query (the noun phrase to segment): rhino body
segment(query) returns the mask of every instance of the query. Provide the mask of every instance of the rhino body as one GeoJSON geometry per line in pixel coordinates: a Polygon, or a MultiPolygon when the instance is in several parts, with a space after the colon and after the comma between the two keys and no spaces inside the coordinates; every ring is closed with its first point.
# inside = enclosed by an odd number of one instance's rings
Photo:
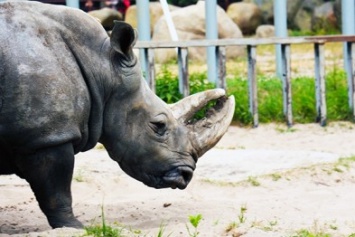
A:
{"type": "Polygon", "coordinates": [[[55,6],[34,2],[5,2],[0,5],[0,174],[16,174],[28,181],[42,210],[53,228],[62,227],[83,227],[73,214],[71,193],[70,189],[74,164],[74,154],[92,149],[99,142],[103,144],[111,157],[127,174],[149,186],[156,188],[185,188],[191,179],[198,158],[217,143],[226,131],[234,113],[234,97],[227,98],[224,91],[220,89],[208,91],[190,96],[173,105],[167,105],[149,89],[141,73],[139,64],[132,51],[138,33],[128,24],[117,21],[110,37],[96,19],[81,11],[63,6],[55,6]],[[210,109],[205,118],[196,122],[190,118],[211,100],[217,100],[216,106],[210,109]]]}

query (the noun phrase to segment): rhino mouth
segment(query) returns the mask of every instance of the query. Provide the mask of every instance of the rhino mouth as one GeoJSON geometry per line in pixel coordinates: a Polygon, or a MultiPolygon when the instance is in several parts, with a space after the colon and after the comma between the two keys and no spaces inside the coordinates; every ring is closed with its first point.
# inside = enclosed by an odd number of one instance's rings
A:
{"type": "Polygon", "coordinates": [[[179,188],[180,189],[185,189],[191,180],[192,178],[194,169],[192,167],[188,166],[179,166],[167,172],[162,178],[157,188],[167,188],[169,187],[173,189],[179,188]]]}

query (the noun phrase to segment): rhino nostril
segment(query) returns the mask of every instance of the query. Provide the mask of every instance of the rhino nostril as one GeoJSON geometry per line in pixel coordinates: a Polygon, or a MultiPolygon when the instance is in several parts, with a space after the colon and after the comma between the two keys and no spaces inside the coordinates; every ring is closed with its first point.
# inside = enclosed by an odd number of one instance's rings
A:
{"type": "Polygon", "coordinates": [[[186,166],[179,166],[181,167],[177,167],[174,169],[165,174],[163,178],[164,182],[169,186],[167,187],[183,189],[186,188],[192,178],[194,169],[192,167],[186,166]]]}
{"type": "Polygon", "coordinates": [[[186,183],[190,183],[189,182],[192,178],[193,174],[193,170],[191,168],[185,167],[183,167],[180,169],[180,173],[186,183]]]}

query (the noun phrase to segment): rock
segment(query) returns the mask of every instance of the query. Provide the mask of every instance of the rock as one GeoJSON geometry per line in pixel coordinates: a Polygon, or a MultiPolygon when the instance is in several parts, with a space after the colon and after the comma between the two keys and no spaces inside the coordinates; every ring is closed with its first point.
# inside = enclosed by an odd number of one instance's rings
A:
{"type": "Polygon", "coordinates": [[[341,11],[342,13],[341,6],[341,1],[343,0],[335,0],[334,5],[334,13],[337,20],[337,27],[338,29],[342,29],[342,18],[341,13],[342,15],[341,11]]]}
{"type": "Polygon", "coordinates": [[[312,30],[316,32],[323,31],[325,31],[321,33],[329,33],[329,31],[335,31],[337,28],[337,20],[334,11],[333,2],[326,2],[320,6],[316,7],[313,14],[312,21],[312,30]]]}
{"type": "Polygon", "coordinates": [[[261,12],[262,18],[262,24],[273,24],[274,15],[273,12],[273,1],[269,0],[245,0],[242,2],[249,3],[253,3],[257,5],[261,12]]]}
{"type": "Polygon", "coordinates": [[[275,27],[272,25],[260,25],[256,30],[256,37],[259,38],[265,38],[274,37],[275,35],[275,27]]]}
{"type": "Polygon", "coordinates": [[[292,27],[289,27],[294,30],[298,30],[302,32],[310,32],[312,29],[312,12],[309,12],[303,9],[300,9],[292,21],[292,27]]]}
{"type": "MultiPolygon", "coordinates": [[[[200,1],[195,5],[191,5],[171,12],[172,17],[178,36],[179,40],[194,40],[205,39],[205,5],[204,1],[200,1]]],[[[242,38],[243,36],[237,25],[231,20],[223,9],[217,6],[218,34],[219,39],[232,38],[242,38]]],[[[161,17],[155,26],[152,41],[170,41],[171,39],[167,25],[164,17],[161,17]]],[[[176,53],[175,49],[157,49],[155,52],[155,58],[156,62],[164,63],[173,59],[176,58],[176,53]]],[[[201,61],[206,59],[206,48],[202,47],[189,47],[189,58],[194,60],[201,61]]],[[[227,58],[236,58],[244,53],[243,47],[237,46],[227,48],[227,58]]]]}
{"type": "Polygon", "coordinates": [[[312,30],[312,19],[313,13],[315,8],[323,4],[323,0],[306,0],[302,1],[298,0],[299,1],[288,1],[289,4],[290,2],[290,6],[288,6],[288,25],[289,29],[296,30],[298,30],[302,32],[311,32],[312,30]]]}
{"type": "Polygon", "coordinates": [[[230,4],[227,10],[227,13],[230,18],[238,25],[244,35],[249,35],[254,34],[256,29],[262,22],[262,13],[258,6],[253,3],[237,2],[239,3],[234,3],[230,4]]]}
{"type": "Polygon", "coordinates": [[[314,9],[318,6],[322,5],[325,1],[323,0],[304,0],[302,7],[302,9],[303,9],[311,13],[313,13],[314,9]]]}
{"type": "MultiPolygon", "coordinates": [[[[288,28],[294,30],[307,31],[311,31],[312,27],[312,17],[314,9],[318,6],[322,5],[324,2],[324,0],[287,0],[287,22],[288,28]]],[[[274,24],[274,10],[273,1],[269,0],[245,0],[242,2],[255,3],[259,7],[262,13],[263,19],[263,24],[274,24]]]]}
{"type": "Polygon", "coordinates": [[[101,9],[88,12],[90,15],[98,19],[106,30],[112,30],[114,24],[113,21],[116,20],[123,20],[122,14],[116,10],[109,8],[103,8],[101,9]]]}
{"type": "MultiPolygon", "coordinates": [[[[151,34],[153,31],[154,27],[156,23],[163,14],[163,11],[160,2],[150,2],[149,4],[150,20],[151,34]]],[[[137,9],[136,5],[131,5],[127,10],[125,16],[125,21],[130,24],[135,28],[137,28],[137,9]]],[[[172,5],[169,5],[169,9],[171,13],[173,11],[175,10],[180,8],[172,5]]]]}

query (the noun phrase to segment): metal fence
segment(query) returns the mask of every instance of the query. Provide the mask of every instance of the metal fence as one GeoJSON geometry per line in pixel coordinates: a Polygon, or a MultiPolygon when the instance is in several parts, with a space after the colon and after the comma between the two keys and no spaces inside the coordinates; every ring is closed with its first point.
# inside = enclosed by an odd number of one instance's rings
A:
{"type": "Polygon", "coordinates": [[[179,80],[181,87],[181,93],[185,96],[189,95],[188,50],[189,47],[204,47],[215,46],[215,52],[217,60],[218,76],[216,83],[216,87],[226,89],[226,46],[246,46],[247,51],[248,69],[249,105],[251,115],[253,119],[253,124],[256,128],[259,124],[258,109],[256,68],[257,70],[256,49],[258,45],[281,45],[282,65],[283,70],[281,78],[283,83],[283,111],[287,125],[291,126],[293,122],[292,107],[291,81],[290,58],[290,44],[314,44],[315,66],[315,77],[317,121],[323,126],[326,125],[327,111],[326,112],[325,85],[325,67],[324,44],[332,42],[344,42],[347,56],[345,65],[348,65],[346,69],[348,84],[348,88],[349,104],[353,118],[355,118],[355,108],[354,104],[355,96],[355,78],[353,60],[353,42],[355,42],[355,35],[348,36],[340,35],[332,36],[294,37],[280,38],[274,38],[252,39],[248,38],[234,39],[206,40],[180,41],[173,42],[171,41],[162,42],[154,41],[138,41],[135,47],[144,50],[144,62],[147,69],[146,78],[150,87],[155,91],[155,78],[154,49],[161,48],[177,48],[177,53],[179,73],[179,80]]]}

